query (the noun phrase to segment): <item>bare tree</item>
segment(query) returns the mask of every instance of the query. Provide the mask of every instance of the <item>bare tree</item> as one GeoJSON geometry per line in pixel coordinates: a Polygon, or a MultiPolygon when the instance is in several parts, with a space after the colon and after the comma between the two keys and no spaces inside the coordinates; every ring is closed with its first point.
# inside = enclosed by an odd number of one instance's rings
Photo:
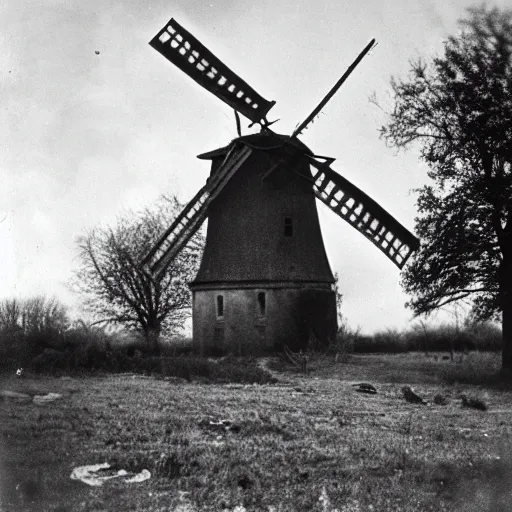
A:
{"type": "Polygon", "coordinates": [[[69,322],[66,306],[54,298],[49,298],[42,296],[19,299],[15,298],[0,300],[0,368],[7,368],[14,364],[18,366],[27,364],[32,358],[46,348],[62,348],[64,340],[65,333],[69,326],[69,322]]]}
{"type": "Polygon", "coordinates": [[[0,331],[7,332],[21,329],[22,305],[18,299],[12,298],[14,299],[5,299],[0,302],[0,331]]]}
{"type": "Polygon", "coordinates": [[[79,251],[80,265],[75,275],[74,285],[83,295],[85,305],[97,320],[125,326],[143,334],[153,354],[159,354],[159,338],[163,329],[172,332],[181,327],[190,313],[191,295],[187,285],[197,273],[205,237],[199,231],[175,258],[160,280],[152,281],[138,265],[141,260],[181,210],[182,206],[175,197],[170,198],[163,196],[154,207],[149,208],[138,214],[129,211],[119,218],[113,227],[99,227],[78,238],[77,243],[79,251]]]}
{"type": "Polygon", "coordinates": [[[19,299],[13,298],[0,301],[0,331],[7,332],[19,331],[25,335],[46,334],[50,335],[55,334],[59,335],[63,333],[69,325],[69,321],[67,311],[67,307],[54,297],[37,296],[31,298],[19,299]]]}
{"type": "Polygon", "coordinates": [[[25,333],[45,333],[50,334],[52,333],[60,335],[69,325],[69,321],[66,307],[55,298],[47,298],[43,296],[38,296],[24,300],[21,317],[22,327],[25,333]]]}

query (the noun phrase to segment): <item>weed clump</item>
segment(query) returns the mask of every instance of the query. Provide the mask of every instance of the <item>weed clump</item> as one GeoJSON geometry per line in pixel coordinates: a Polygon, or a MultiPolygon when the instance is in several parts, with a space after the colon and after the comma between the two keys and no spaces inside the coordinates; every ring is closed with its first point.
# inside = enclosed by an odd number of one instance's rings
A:
{"type": "Polygon", "coordinates": [[[477,397],[473,397],[465,395],[461,395],[462,402],[462,406],[468,408],[470,408],[482,411],[487,411],[488,408],[486,403],[481,399],[477,397]]]}
{"type": "Polygon", "coordinates": [[[433,399],[434,404],[439,405],[443,405],[443,406],[448,404],[448,401],[447,397],[441,394],[436,394],[433,399]]]}

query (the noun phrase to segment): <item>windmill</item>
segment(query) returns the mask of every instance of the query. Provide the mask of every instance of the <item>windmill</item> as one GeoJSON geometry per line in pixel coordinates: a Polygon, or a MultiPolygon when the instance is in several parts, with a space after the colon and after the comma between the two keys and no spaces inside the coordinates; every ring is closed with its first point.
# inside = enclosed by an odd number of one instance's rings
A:
{"type": "Polygon", "coordinates": [[[326,254],[321,233],[315,199],[319,200],[366,237],[401,269],[418,245],[418,239],[371,198],[330,167],[334,159],[316,155],[297,138],[320,111],[374,44],[372,40],[327,95],[290,137],[272,131],[266,117],[275,102],[266,100],[225,65],[193,36],[172,18],[151,41],[150,45],[203,87],[234,109],[239,136],[224,147],[202,154],[198,158],[211,161],[210,177],[140,263],[144,271],[157,281],[172,260],[208,217],[206,243],[199,271],[190,286],[193,296],[193,336],[195,348],[202,354],[229,352],[240,354],[260,354],[287,346],[293,350],[304,349],[312,339],[323,345],[336,335],[337,323],[334,279],[326,254]],[[239,113],[261,127],[261,132],[241,137],[239,113]]]}

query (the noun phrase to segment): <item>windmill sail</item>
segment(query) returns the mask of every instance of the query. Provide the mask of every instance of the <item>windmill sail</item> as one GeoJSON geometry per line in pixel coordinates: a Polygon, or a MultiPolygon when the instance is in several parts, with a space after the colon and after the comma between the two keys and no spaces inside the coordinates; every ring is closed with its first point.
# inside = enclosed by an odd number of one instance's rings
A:
{"type": "Polygon", "coordinates": [[[330,168],[328,163],[320,162],[311,158],[310,162],[312,166],[314,183],[313,188],[315,195],[334,212],[348,222],[372,242],[401,269],[411,255],[419,246],[419,240],[372,199],[361,190],[330,168]]]}
{"type": "Polygon", "coordinates": [[[371,49],[376,46],[375,39],[372,39],[342,76],[318,105],[311,113],[293,132],[292,137],[298,136],[313,120],[321,111],[323,108],[339,89],[361,61],[371,49]]]}
{"type": "Polygon", "coordinates": [[[208,208],[211,202],[220,192],[233,175],[251,154],[252,150],[246,146],[239,148],[235,146],[226,156],[224,162],[217,171],[186,206],[145,257],[141,263],[142,269],[155,280],[160,279],[168,266],[176,255],[186,244],[203,223],[207,215],[208,208]]]}
{"type": "Polygon", "coordinates": [[[200,42],[172,18],[167,25],[153,38],[149,44],[160,53],[203,87],[246,117],[254,123],[261,122],[276,101],[267,101],[225,65],[200,42]]]}

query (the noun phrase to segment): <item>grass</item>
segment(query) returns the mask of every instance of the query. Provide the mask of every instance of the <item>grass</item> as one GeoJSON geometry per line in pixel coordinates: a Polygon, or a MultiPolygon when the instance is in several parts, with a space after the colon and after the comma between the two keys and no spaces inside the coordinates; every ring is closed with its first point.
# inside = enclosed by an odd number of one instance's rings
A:
{"type": "Polygon", "coordinates": [[[8,399],[0,403],[0,510],[75,511],[121,510],[126,511],[234,511],[238,505],[249,511],[445,511],[511,511],[512,456],[507,448],[512,430],[511,391],[475,385],[479,372],[489,373],[499,359],[472,362],[473,385],[449,378],[456,368],[469,366],[469,358],[461,365],[416,354],[351,355],[342,363],[335,363],[332,356],[317,357],[311,362],[312,372],[308,377],[265,359],[253,365],[268,365],[281,382],[272,384],[214,383],[206,384],[192,377],[190,382],[137,375],[101,375],[78,377],[69,380],[34,374],[23,379],[5,378],[0,388],[32,394],[52,391],[63,394],[61,399],[43,406],[8,399]],[[91,487],[68,478],[75,466],[108,462],[117,468],[135,471],[149,469],[152,479],[135,485],[113,480],[100,487],[91,487]],[[405,382],[429,402],[429,406],[411,405],[403,399],[400,389],[405,382]],[[350,384],[362,381],[372,382],[378,389],[378,395],[357,394],[350,384]],[[463,394],[486,402],[487,412],[461,406],[463,394]],[[446,397],[446,404],[433,404],[435,395],[446,397]],[[222,428],[217,421],[230,420],[231,428],[222,428]]]}
{"type": "MultiPolygon", "coordinates": [[[[454,364],[445,353],[430,353],[426,355],[415,352],[407,352],[394,354],[345,354],[339,367],[343,369],[342,378],[349,380],[376,380],[386,382],[412,384],[417,383],[440,384],[466,384],[485,385],[489,387],[506,388],[510,387],[508,382],[503,380],[500,375],[501,361],[501,354],[489,352],[478,353],[474,352],[464,357],[461,362],[458,354],[454,364]]],[[[332,372],[332,362],[335,356],[323,356],[316,359],[315,366],[317,376],[329,376],[332,372]]],[[[275,367],[279,368],[279,362],[274,362],[275,367]]]]}

